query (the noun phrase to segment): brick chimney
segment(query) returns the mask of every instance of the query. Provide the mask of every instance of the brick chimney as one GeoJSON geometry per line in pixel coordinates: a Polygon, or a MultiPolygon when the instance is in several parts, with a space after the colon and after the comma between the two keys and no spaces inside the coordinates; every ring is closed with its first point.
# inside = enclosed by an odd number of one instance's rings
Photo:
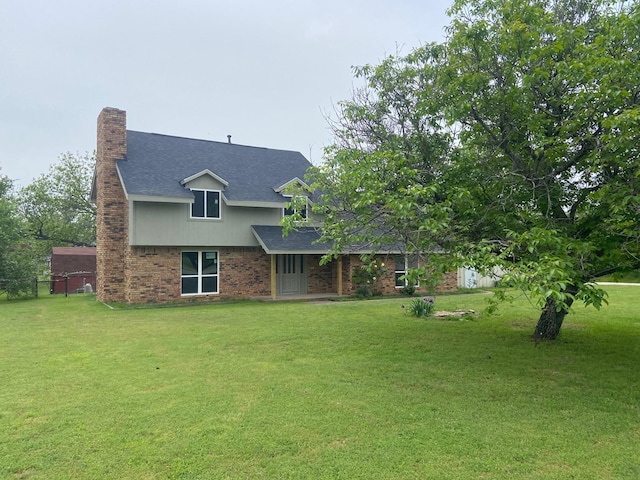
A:
{"type": "Polygon", "coordinates": [[[107,107],[102,110],[97,119],[97,154],[95,175],[97,216],[96,221],[96,238],[97,299],[104,302],[125,302],[124,278],[125,274],[125,257],[128,246],[128,205],[116,166],[116,160],[126,160],[127,149],[126,128],[126,111],[107,107]]]}

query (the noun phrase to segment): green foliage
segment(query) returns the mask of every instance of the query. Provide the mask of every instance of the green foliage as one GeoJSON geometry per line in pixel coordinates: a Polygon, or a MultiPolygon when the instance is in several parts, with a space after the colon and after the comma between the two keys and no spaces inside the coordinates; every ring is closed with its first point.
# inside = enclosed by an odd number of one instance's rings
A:
{"type": "Polygon", "coordinates": [[[416,288],[415,288],[414,284],[409,283],[402,288],[402,292],[404,295],[411,296],[415,294],[415,292],[416,288]]]}
{"type": "Polygon", "coordinates": [[[417,51],[405,58],[390,57],[377,67],[367,66],[355,69],[355,74],[365,85],[354,94],[353,100],[339,103],[338,117],[332,124],[336,141],[325,152],[325,164],[312,169],[308,177],[313,189],[322,193],[321,201],[314,205],[314,212],[324,217],[323,238],[334,246],[331,253],[340,253],[345,247],[375,250],[385,246],[393,246],[401,242],[409,252],[432,250],[445,239],[450,228],[450,204],[442,194],[438,179],[443,163],[450,153],[449,136],[440,129],[441,114],[429,101],[425,102],[425,91],[437,96],[437,67],[442,55],[442,47],[435,45],[417,51]]]}
{"type": "Polygon", "coordinates": [[[16,202],[12,192],[12,181],[5,176],[0,175],[0,292],[5,292],[9,298],[32,294],[36,273],[35,257],[26,234],[26,226],[17,213],[16,202]]]}
{"type": "Polygon", "coordinates": [[[52,246],[89,246],[95,244],[95,223],[96,207],[91,203],[90,196],[95,160],[95,154],[74,155],[69,152],[59,156],[58,162],[51,165],[48,173],[42,175],[20,191],[20,212],[27,222],[29,234],[36,242],[36,248],[43,255],[50,255],[52,246]]]}
{"type": "MultiPolygon", "coordinates": [[[[431,316],[435,309],[435,302],[433,297],[423,297],[414,299],[408,304],[407,310],[410,314],[418,318],[422,318],[426,317],[431,316]]],[[[401,308],[406,308],[403,304],[401,308]]]]}
{"type": "Polygon", "coordinates": [[[352,281],[356,288],[356,296],[365,298],[368,297],[381,295],[381,282],[382,278],[388,271],[384,263],[370,256],[362,256],[363,264],[354,270],[352,277],[352,281]]]}

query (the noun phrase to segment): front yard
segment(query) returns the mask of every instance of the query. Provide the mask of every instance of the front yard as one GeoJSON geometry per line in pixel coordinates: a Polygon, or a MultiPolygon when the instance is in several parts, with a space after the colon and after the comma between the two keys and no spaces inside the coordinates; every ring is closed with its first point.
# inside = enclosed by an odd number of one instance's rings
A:
{"type": "MultiPolygon", "coordinates": [[[[640,288],[608,287],[611,305],[599,312],[576,305],[556,343],[534,345],[530,338],[538,313],[524,301],[503,308],[496,317],[458,320],[416,319],[406,314],[400,298],[357,302],[299,303],[253,303],[113,311],[85,295],[66,298],[46,296],[31,301],[0,301],[0,478],[225,479],[395,479],[493,479],[640,478],[640,288]]],[[[473,309],[481,312],[486,295],[436,297],[439,310],[473,309]]]]}

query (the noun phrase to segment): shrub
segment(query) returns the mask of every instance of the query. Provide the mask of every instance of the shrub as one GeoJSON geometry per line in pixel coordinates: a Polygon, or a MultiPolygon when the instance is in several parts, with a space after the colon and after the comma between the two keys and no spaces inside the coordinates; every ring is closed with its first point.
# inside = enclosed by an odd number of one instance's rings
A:
{"type": "Polygon", "coordinates": [[[408,311],[414,316],[419,318],[426,317],[430,316],[434,311],[435,307],[434,297],[422,297],[411,301],[408,307],[408,311]]]}
{"type": "Polygon", "coordinates": [[[361,286],[356,289],[355,293],[356,297],[361,298],[365,298],[372,297],[373,293],[370,286],[361,286]]]}
{"type": "Polygon", "coordinates": [[[415,291],[416,290],[414,285],[408,284],[409,285],[405,285],[402,290],[402,293],[407,296],[411,296],[414,295],[415,291]]]}
{"type": "Polygon", "coordinates": [[[388,271],[384,263],[378,263],[378,260],[363,257],[363,264],[355,270],[352,276],[352,281],[356,287],[356,296],[363,298],[368,297],[381,295],[381,279],[388,271]]]}

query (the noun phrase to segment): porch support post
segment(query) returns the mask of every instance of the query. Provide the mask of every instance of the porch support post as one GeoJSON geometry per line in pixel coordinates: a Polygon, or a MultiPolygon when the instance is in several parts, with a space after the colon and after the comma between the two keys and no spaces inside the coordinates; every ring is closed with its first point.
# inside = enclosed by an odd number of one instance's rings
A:
{"type": "Polygon", "coordinates": [[[343,281],[342,277],[343,273],[343,258],[341,254],[337,258],[337,294],[340,296],[344,295],[343,294],[343,281]]]}
{"type": "Polygon", "coordinates": [[[275,300],[277,295],[277,291],[276,268],[276,255],[272,253],[271,258],[271,297],[274,301],[275,300]]]}

